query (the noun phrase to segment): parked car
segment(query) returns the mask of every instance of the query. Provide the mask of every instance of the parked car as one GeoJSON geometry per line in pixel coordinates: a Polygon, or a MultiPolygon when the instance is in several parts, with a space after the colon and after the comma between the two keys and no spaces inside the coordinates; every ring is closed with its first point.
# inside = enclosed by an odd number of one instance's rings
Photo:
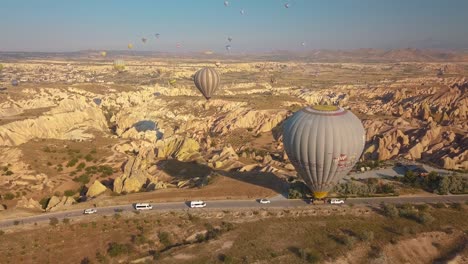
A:
{"type": "Polygon", "coordinates": [[[151,205],[148,203],[138,203],[136,204],[135,205],[135,209],[138,210],[151,210],[153,209],[152,205],[151,205]]]}
{"type": "Polygon", "coordinates": [[[263,198],[259,200],[259,203],[264,204],[270,204],[271,202],[271,201],[265,198],[263,198]]]}
{"type": "Polygon", "coordinates": [[[85,209],[83,213],[84,214],[92,214],[97,213],[97,209],[93,208],[88,208],[90,209],[85,209]]]}
{"type": "Polygon", "coordinates": [[[204,201],[198,200],[200,201],[191,201],[190,203],[190,207],[193,208],[202,207],[200,208],[206,207],[206,203],[204,201]]]}
{"type": "Polygon", "coordinates": [[[344,200],[340,199],[339,199],[333,198],[335,199],[331,199],[330,202],[332,204],[344,204],[344,200]]]}

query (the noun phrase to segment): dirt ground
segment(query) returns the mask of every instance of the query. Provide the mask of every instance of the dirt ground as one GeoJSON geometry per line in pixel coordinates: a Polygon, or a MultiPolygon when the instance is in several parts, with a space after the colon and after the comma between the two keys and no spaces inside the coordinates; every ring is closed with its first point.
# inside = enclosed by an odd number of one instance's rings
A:
{"type": "Polygon", "coordinates": [[[269,209],[265,210],[243,210],[233,211],[201,210],[193,212],[124,213],[111,216],[85,216],[66,223],[16,226],[0,232],[2,263],[61,263],[64,259],[69,263],[84,263],[80,261],[88,260],[92,263],[128,263],[135,260],[163,263],[429,263],[440,260],[455,260],[465,264],[468,256],[465,248],[459,245],[466,245],[466,230],[468,223],[464,220],[468,209],[439,208],[433,207],[427,209],[435,218],[433,223],[424,224],[402,217],[390,219],[375,211],[364,210],[359,207],[346,207],[338,210],[304,208],[292,210],[269,209]]]}

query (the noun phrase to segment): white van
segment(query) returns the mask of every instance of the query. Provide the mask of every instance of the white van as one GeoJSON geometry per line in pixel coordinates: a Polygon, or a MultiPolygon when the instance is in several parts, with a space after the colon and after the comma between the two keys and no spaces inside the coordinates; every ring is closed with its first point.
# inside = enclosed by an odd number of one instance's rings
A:
{"type": "Polygon", "coordinates": [[[333,204],[344,204],[344,200],[340,199],[337,199],[333,198],[335,199],[331,199],[330,203],[333,204]]]}
{"type": "Polygon", "coordinates": [[[200,201],[191,201],[190,203],[190,207],[193,208],[202,207],[206,207],[206,203],[204,201],[198,200],[200,201]]]}
{"type": "Polygon", "coordinates": [[[152,210],[153,206],[148,203],[138,203],[136,204],[135,205],[135,209],[138,210],[152,210]]]}

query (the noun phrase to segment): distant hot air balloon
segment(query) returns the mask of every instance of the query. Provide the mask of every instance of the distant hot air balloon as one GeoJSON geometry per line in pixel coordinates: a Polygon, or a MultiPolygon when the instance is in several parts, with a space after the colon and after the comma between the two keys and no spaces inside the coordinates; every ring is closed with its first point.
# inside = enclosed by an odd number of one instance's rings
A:
{"type": "Polygon", "coordinates": [[[244,15],[245,12],[244,9],[241,9],[240,12],[241,15],[244,15]]]}
{"type": "Polygon", "coordinates": [[[227,7],[229,5],[229,1],[224,1],[224,5],[227,7]]]}
{"type": "Polygon", "coordinates": [[[326,197],[328,193],[352,168],[358,160],[363,150],[365,142],[365,131],[361,122],[353,113],[340,107],[334,106],[315,105],[310,107],[303,108],[295,113],[284,122],[283,127],[283,140],[284,148],[291,162],[300,176],[311,190],[316,198],[322,198],[326,197]]]}
{"type": "Polygon", "coordinates": [[[227,39],[230,43],[233,39],[231,37],[228,37],[227,39]]]}
{"type": "Polygon", "coordinates": [[[127,45],[128,49],[132,49],[133,48],[133,44],[130,43],[127,45]]]}
{"type": "Polygon", "coordinates": [[[225,47],[227,51],[230,51],[231,49],[231,45],[226,45],[225,47]]]}
{"type": "Polygon", "coordinates": [[[106,57],[107,53],[106,51],[102,51],[101,54],[102,57],[106,57]]]}
{"type": "Polygon", "coordinates": [[[160,34],[158,33],[156,33],[155,36],[158,40],[160,36],[160,34]]]}
{"type": "Polygon", "coordinates": [[[215,66],[218,67],[222,66],[221,65],[221,63],[219,62],[215,62],[215,66]]]}
{"type": "Polygon", "coordinates": [[[15,79],[11,81],[12,86],[18,86],[19,85],[19,81],[15,79]]]}
{"type": "Polygon", "coordinates": [[[305,46],[306,44],[307,43],[303,42],[302,41],[301,46],[305,46]]]}
{"type": "Polygon", "coordinates": [[[102,101],[102,99],[98,98],[94,98],[93,101],[96,105],[100,106],[102,101]]]}
{"type": "Polygon", "coordinates": [[[147,41],[147,39],[143,37],[141,40],[145,45],[147,41]]]}
{"type": "Polygon", "coordinates": [[[195,85],[199,91],[203,94],[204,97],[208,100],[213,96],[218,88],[219,82],[220,84],[220,79],[219,75],[217,71],[210,67],[206,67],[202,69],[201,69],[195,73],[194,77],[194,81],[195,85]]]}
{"type": "Polygon", "coordinates": [[[289,8],[290,6],[290,4],[289,3],[285,3],[284,6],[285,8],[289,8]]]}
{"type": "Polygon", "coordinates": [[[119,72],[121,72],[125,70],[125,61],[121,60],[115,60],[114,63],[114,69],[118,71],[119,72]]]}

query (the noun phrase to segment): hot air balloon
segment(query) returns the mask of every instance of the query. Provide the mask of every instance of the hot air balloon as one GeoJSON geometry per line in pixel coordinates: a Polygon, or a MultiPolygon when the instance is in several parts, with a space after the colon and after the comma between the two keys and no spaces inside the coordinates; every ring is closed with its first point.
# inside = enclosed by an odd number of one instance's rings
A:
{"type": "Polygon", "coordinates": [[[301,46],[305,46],[306,44],[307,43],[303,42],[302,41],[301,46]]]}
{"type": "Polygon", "coordinates": [[[244,15],[245,12],[244,9],[241,9],[240,12],[241,15],[244,15]]]}
{"type": "Polygon", "coordinates": [[[225,47],[227,51],[230,51],[231,49],[231,45],[226,45],[225,47]]]}
{"type": "Polygon", "coordinates": [[[221,65],[221,63],[219,62],[215,62],[215,66],[218,67],[222,66],[221,65]]]}
{"type": "Polygon", "coordinates": [[[100,98],[94,98],[93,101],[96,105],[100,106],[102,101],[100,98]]]}
{"type": "Polygon", "coordinates": [[[285,121],[283,127],[283,140],[284,148],[291,162],[300,176],[311,190],[316,198],[320,199],[326,197],[328,193],[352,168],[358,160],[363,150],[365,142],[365,131],[361,122],[355,115],[348,110],[335,106],[316,105],[301,109],[285,121]]]}
{"type": "Polygon", "coordinates": [[[143,37],[141,40],[145,45],[147,41],[147,39],[143,37]]]}
{"type": "Polygon", "coordinates": [[[119,72],[121,72],[125,70],[125,61],[121,60],[115,60],[114,63],[114,69],[118,71],[119,72]]]}
{"type": "Polygon", "coordinates": [[[233,39],[231,37],[228,37],[227,39],[230,43],[233,39]]]}
{"type": "Polygon", "coordinates": [[[12,85],[13,86],[18,86],[19,85],[19,81],[15,79],[14,80],[13,79],[11,83],[12,85]]]}
{"type": "Polygon", "coordinates": [[[194,81],[195,85],[202,94],[208,100],[214,95],[217,89],[220,82],[220,78],[218,73],[215,69],[208,67],[204,67],[206,68],[201,69],[195,73],[194,77],[194,81]]]}
{"type": "Polygon", "coordinates": [[[156,33],[155,36],[158,40],[160,36],[160,34],[158,33],[156,33]]]}
{"type": "Polygon", "coordinates": [[[289,8],[290,6],[290,4],[289,3],[285,3],[284,6],[285,8],[289,8]]]}
{"type": "Polygon", "coordinates": [[[224,5],[227,7],[229,4],[229,2],[228,1],[224,1],[224,5]]]}
{"type": "Polygon", "coordinates": [[[101,54],[102,57],[106,57],[107,53],[106,51],[102,51],[101,54]]]}
{"type": "Polygon", "coordinates": [[[132,49],[133,48],[133,44],[130,43],[127,45],[128,49],[132,49]]]}

